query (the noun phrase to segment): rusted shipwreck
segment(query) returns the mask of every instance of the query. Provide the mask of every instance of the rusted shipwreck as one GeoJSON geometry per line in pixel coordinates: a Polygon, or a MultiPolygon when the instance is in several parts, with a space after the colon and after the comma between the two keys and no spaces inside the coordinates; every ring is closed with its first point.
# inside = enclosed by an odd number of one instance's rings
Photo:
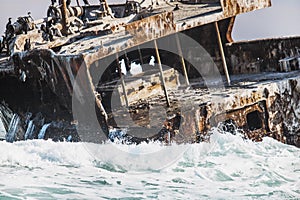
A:
{"type": "Polygon", "coordinates": [[[110,139],[121,138],[130,143],[138,143],[143,141],[156,140],[167,142],[189,143],[209,140],[209,133],[212,127],[234,133],[238,130],[247,138],[260,142],[264,136],[269,136],[285,143],[300,146],[299,124],[300,116],[299,98],[300,64],[300,37],[275,38],[240,42],[234,42],[231,35],[236,15],[271,6],[271,0],[193,0],[169,1],[157,0],[127,1],[122,4],[109,4],[104,0],[96,5],[91,5],[85,0],[81,6],[79,1],[74,2],[63,0],[52,2],[44,19],[34,20],[29,16],[21,17],[15,22],[7,25],[5,40],[2,43],[2,51],[0,63],[0,97],[5,103],[1,104],[0,126],[3,126],[2,139],[9,141],[38,138],[79,141],[100,142],[110,139]],[[137,74],[132,72],[132,61],[141,67],[137,74]],[[155,61],[150,66],[149,62],[152,56],[155,61]]]}

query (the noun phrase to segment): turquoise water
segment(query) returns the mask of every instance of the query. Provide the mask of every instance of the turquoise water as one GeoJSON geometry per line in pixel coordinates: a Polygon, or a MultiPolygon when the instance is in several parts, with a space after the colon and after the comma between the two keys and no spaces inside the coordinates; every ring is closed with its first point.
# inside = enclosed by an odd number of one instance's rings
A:
{"type": "Polygon", "coordinates": [[[283,144],[266,137],[263,142],[259,143],[244,140],[238,136],[227,134],[220,134],[216,132],[212,137],[210,143],[162,146],[161,144],[144,144],[137,146],[131,146],[111,144],[98,145],[87,143],[69,143],[65,142],[57,143],[51,141],[37,140],[25,141],[12,143],[0,142],[0,199],[109,199],[113,198],[130,199],[245,199],[300,199],[300,149],[295,147],[283,144]]]}

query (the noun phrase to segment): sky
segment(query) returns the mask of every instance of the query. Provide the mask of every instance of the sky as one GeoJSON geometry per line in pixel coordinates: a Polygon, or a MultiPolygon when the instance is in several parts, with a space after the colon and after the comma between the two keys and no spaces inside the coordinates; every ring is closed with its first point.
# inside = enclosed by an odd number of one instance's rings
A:
{"type": "Polygon", "coordinates": [[[285,36],[300,36],[300,27],[299,23],[300,19],[300,0],[272,0],[272,7],[254,11],[253,12],[245,13],[240,15],[236,18],[234,30],[232,35],[234,40],[246,40],[260,38],[265,38],[285,36]]]}
{"type": "MultiPolygon", "coordinates": [[[[243,14],[237,16],[233,32],[233,39],[237,41],[242,40],[248,40],[260,38],[265,38],[285,36],[291,36],[296,35],[300,36],[300,28],[299,24],[300,16],[300,0],[272,0],[272,7],[243,14]]],[[[50,4],[51,0],[1,0],[0,15],[0,34],[4,33],[5,26],[7,22],[8,17],[12,17],[14,21],[18,16],[27,15],[27,11],[31,11],[33,18],[38,19],[46,16],[46,10],[50,4]]],[[[108,2],[112,2],[117,0],[108,0],[108,2]]],[[[92,1],[98,2],[98,0],[94,0],[92,1]]]]}

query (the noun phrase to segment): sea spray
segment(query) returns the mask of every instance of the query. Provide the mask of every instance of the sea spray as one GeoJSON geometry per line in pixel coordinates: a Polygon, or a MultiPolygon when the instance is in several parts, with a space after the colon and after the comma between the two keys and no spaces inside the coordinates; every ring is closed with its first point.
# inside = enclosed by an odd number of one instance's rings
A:
{"type": "Polygon", "coordinates": [[[18,129],[18,127],[20,123],[20,117],[16,114],[14,114],[10,123],[8,131],[6,137],[6,141],[9,142],[14,142],[16,138],[16,134],[18,129]]]}
{"type": "MultiPolygon", "coordinates": [[[[299,185],[300,175],[300,148],[284,144],[270,138],[266,138],[261,142],[257,143],[229,134],[221,134],[215,131],[214,132],[209,143],[190,144],[180,145],[173,144],[165,147],[158,143],[136,145],[108,144],[56,142],[41,140],[29,140],[12,143],[0,142],[0,183],[1,187],[0,198],[4,199],[7,197],[21,199],[25,197],[37,199],[47,198],[52,199],[63,199],[67,198],[78,199],[96,199],[127,198],[134,197],[138,199],[146,198],[165,199],[171,198],[176,199],[221,199],[225,197],[232,199],[299,199],[300,195],[299,185]],[[117,150],[129,152],[127,158],[130,158],[130,154],[147,154],[152,151],[162,150],[165,148],[170,149],[170,153],[180,149],[183,153],[172,163],[159,170],[155,170],[151,162],[148,163],[148,168],[136,169],[130,159],[125,159],[120,157],[117,150]],[[106,159],[110,156],[116,156],[116,162],[111,162],[106,159]],[[93,148],[98,149],[98,154],[94,155],[89,150],[93,148]],[[121,159],[127,162],[123,164],[117,159],[121,159]]],[[[158,154],[157,161],[165,158],[163,154],[158,154]]]]}
{"type": "Polygon", "coordinates": [[[35,128],[35,126],[32,120],[30,120],[28,124],[28,125],[25,135],[25,140],[29,139],[33,139],[33,135],[35,128]]]}
{"type": "Polygon", "coordinates": [[[44,139],[45,135],[46,132],[48,128],[51,124],[52,123],[50,123],[43,125],[43,126],[38,135],[38,139],[44,139]]]}
{"type": "Polygon", "coordinates": [[[0,113],[0,140],[5,140],[5,135],[7,134],[4,123],[3,122],[1,118],[1,110],[0,113]]]}

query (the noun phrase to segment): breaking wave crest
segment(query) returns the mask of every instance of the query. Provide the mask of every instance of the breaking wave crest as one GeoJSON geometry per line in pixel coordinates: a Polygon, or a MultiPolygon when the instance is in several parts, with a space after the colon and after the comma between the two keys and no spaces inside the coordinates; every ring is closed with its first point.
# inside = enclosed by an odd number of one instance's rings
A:
{"type": "MultiPolygon", "coordinates": [[[[0,142],[0,188],[0,198],[7,197],[22,199],[26,196],[33,199],[38,198],[63,199],[68,198],[77,199],[122,198],[133,197],[138,199],[149,198],[169,199],[178,198],[189,198],[214,199],[231,197],[235,199],[280,198],[300,198],[300,149],[293,146],[286,145],[269,138],[264,138],[264,142],[258,143],[244,140],[240,137],[228,134],[221,134],[216,132],[212,135],[210,143],[163,146],[159,143],[135,145],[120,145],[116,148],[115,144],[106,144],[98,145],[90,143],[74,143],[62,142],[56,143],[51,141],[37,140],[24,141],[12,143],[0,142]],[[148,154],[150,150],[158,150],[167,148],[169,152],[181,152],[174,160],[158,170],[150,161],[148,168],[132,163],[130,159],[132,155],[148,154]],[[117,149],[126,152],[127,157],[118,159],[117,149]],[[90,149],[98,150],[92,153],[90,149]]],[[[157,160],[167,159],[164,157],[157,157],[157,160]]]]}

